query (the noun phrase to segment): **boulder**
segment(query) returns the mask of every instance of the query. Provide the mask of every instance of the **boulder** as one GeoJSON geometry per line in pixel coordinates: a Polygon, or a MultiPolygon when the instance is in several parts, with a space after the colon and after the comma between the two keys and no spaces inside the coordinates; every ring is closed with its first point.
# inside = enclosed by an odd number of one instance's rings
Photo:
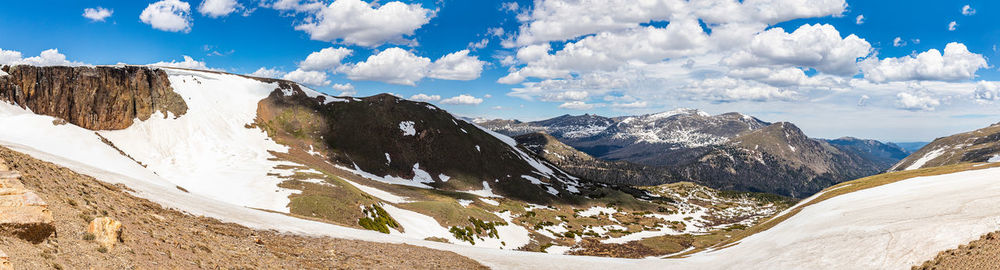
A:
{"type": "Polygon", "coordinates": [[[117,242],[124,242],[122,235],[124,228],[120,222],[108,217],[101,217],[93,219],[87,228],[87,232],[95,236],[94,240],[104,247],[110,249],[114,247],[117,242]]]}

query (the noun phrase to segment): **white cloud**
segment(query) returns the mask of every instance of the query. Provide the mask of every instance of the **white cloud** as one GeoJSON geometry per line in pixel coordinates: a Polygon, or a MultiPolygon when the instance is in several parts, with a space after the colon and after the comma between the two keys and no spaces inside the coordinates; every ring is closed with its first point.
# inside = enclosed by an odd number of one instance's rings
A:
{"type": "Polygon", "coordinates": [[[155,66],[171,67],[191,69],[206,70],[216,70],[208,68],[205,62],[198,61],[187,55],[183,55],[183,61],[179,62],[174,61],[166,62],[162,61],[154,63],[148,65],[155,66]]]}
{"type": "Polygon", "coordinates": [[[866,106],[871,97],[867,95],[861,95],[857,103],[857,106],[862,107],[866,106]]]}
{"type": "Polygon", "coordinates": [[[144,23],[151,25],[155,29],[172,32],[189,32],[191,29],[190,4],[177,0],[162,0],[157,2],[150,4],[144,9],[140,15],[140,20],[144,23]]]}
{"type": "Polygon", "coordinates": [[[755,101],[759,102],[768,101],[785,101],[798,99],[799,95],[796,91],[782,89],[765,84],[752,81],[724,77],[720,78],[707,79],[695,82],[687,86],[688,91],[697,95],[693,98],[707,98],[713,101],[731,102],[738,101],[755,101]]]}
{"type": "Polygon", "coordinates": [[[83,63],[70,61],[67,58],[64,54],[59,53],[58,49],[50,49],[43,51],[37,56],[25,58],[22,58],[22,53],[17,51],[7,50],[0,49],[0,65],[23,65],[46,66],[77,66],[88,65],[83,63]]]}
{"type": "Polygon", "coordinates": [[[357,91],[356,91],[354,86],[350,83],[345,83],[347,84],[334,84],[330,87],[341,92],[338,96],[352,96],[357,94],[357,91]]]}
{"type": "Polygon", "coordinates": [[[1000,83],[996,82],[984,81],[979,81],[976,86],[973,97],[976,102],[982,104],[1000,100],[1000,83]]]}
{"type": "Polygon", "coordinates": [[[940,105],[940,101],[934,98],[927,95],[917,94],[912,94],[904,92],[897,93],[897,100],[899,108],[903,109],[916,111],[918,110],[929,111],[933,111],[936,107],[940,105]]]}
{"type": "Polygon", "coordinates": [[[204,15],[212,18],[225,17],[243,7],[235,0],[203,0],[198,9],[199,12],[204,15]]]}
{"type": "Polygon", "coordinates": [[[440,58],[432,63],[429,58],[418,56],[409,51],[394,47],[370,56],[365,61],[348,66],[339,70],[347,75],[350,80],[382,81],[387,83],[413,86],[419,81],[426,77],[448,80],[473,80],[479,77],[486,62],[479,60],[475,57],[469,55],[469,50],[463,50],[446,55],[440,58]]]}
{"type": "MultiPolygon", "coordinates": [[[[329,5],[311,11],[311,16],[303,23],[298,25],[294,28],[308,33],[313,40],[328,41],[371,47],[377,46],[387,42],[400,44],[409,42],[405,37],[413,34],[415,30],[428,23],[434,15],[434,11],[424,8],[417,4],[406,4],[396,1],[385,3],[375,8],[370,4],[361,0],[336,0],[329,5]]],[[[284,5],[285,0],[271,5],[292,8],[298,7],[298,1],[294,1],[295,5],[291,4],[284,5]]]]}
{"type": "Polygon", "coordinates": [[[505,2],[501,4],[501,10],[502,10],[510,12],[517,12],[520,8],[519,4],[516,2],[505,2]]]}
{"type": "Polygon", "coordinates": [[[299,63],[299,68],[300,68],[306,71],[314,71],[333,70],[341,65],[341,61],[346,57],[352,54],[352,50],[344,48],[338,48],[328,47],[316,52],[311,53],[305,60],[299,63]]]}
{"type": "Polygon", "coordinates": [[[102,7],[97,7],[95,8],[87,8],[84,10],[83,17],[89,19],[93,22],[97,22],[99,21],[104,22],[107,18],[112,16],[114,11],[112,10],[106,9],[102,7]]]}
{"type": "Polygon", "coordinates": [[[948,25],[948,30],[951,31],[955,31],[957,29],[957,25],[958,25],[956,21],[951,21],[948,25]]]}
{"type": "Polygon", "coordinates": [[[323,3],[317,0],[304,0],[304,4],[302,0],[276,0],[272,2],[266,1],[261,1],[260,6],[267,8],[272,8],[281,11],[311,12],[319,10],[325,7],[323,3]]]}
{"type": "Polygon", "coordinates": [[[843,0],[779,0],[735,1],[694,1],[666,0],[644,1],[622,0],[538,0],[529,14],[522,14],[519,18],[522,23],[515,43],[521,46],[546,42],[566,40],[585,35],[609,31],[614,31],[638,27],[642,23],[653,21],[672,21],[684,17],[696,17],[712,25],[736,23],[771,24],[792,19],[839,15],[843,13],[847,5],[843,0]]]}
{"type": "Polygon", "coordinates": [[[970,16],[976,14],[976,10],[971,8],[970,5],[966,5],[962,7],[961,13],[966,16],[970,16]]]}
{"type": "Polygon", "coordinates": [[[907,56],[896,58],[887,58],[880,60],[873,57],[861,62],[861,67],[865,78],[874,82],[918,80],[929,80],[954,81],[974,78],[975,74],[979,69],[988,67],[987,61],[982,55],[970,52],[964,44],[952,42],[946,45],[943,54],[936,49],[931,49],[913,56],[907,56]]]}
{"type": "Polygon", "coordinates": [[[479,78],[481,73],[486,62],[480,60],[473,56],[469,56],[469,50],[462,50],[444,56],[435,61],[430,67],[429,77],[433,78],[449,80],[473,80],[479,78]]]}
{"type": "Polygon", "coordinates": [[[431,63],[430,59],[414,55],[413,53],[399,48],[394,47],[384,50],[377,54],[369,56],[366,61],[355,64],[345,71],[349,79],[354,80],[358,80],[379,81],[394,84],[415,86],[416,82],[427,76],[427,70],[431,63]]]}
{"type": "Polygon", "coordinates": [[[327,74],[323,72],[313,71],[307,71],[300,69],[296,70],[288,73],[283,76],[283,79],[292,81],[296,82],[310,86],[328,86],[331,82],[327,78],[327,74]]]}
{"type": "Polygon", "coordinates": [[[906,42],[901,39],[901,37],[895,37],[893,41],[893,46],[896,47],[901,47],[906,45],[906,42]]]}
{"type": "Polygon", "coordinates": [[[812,68],[825,73],[846,76],[855,75],[858,71],[857,59],[868,55],[872,49],[868,42],[852,34],[841,39],[840,32],[830,25],[806,25],[801,26],[792,33],[787,33],[781,28],[772,28],[754,37],[747,49],[736,53],[724,60],[725,64],[735,67],[746,67],[767,65],[784,66],[792,66],[812,68]]]}
{"type": "Polygon", "coordinates": [[[248,74],[250,76],[268,78],[278,78],[284,75],[286,73],[279,70],[271,68],[262,67],[252,73],[248,74]]]}
{"type": "Polygon", "coordinates": [[[562,109],[579,110],[589,110],[595,108],[596,106],[597,105],[593,104],[586,103],[582,101],[572,101],[570,102],[565,102],[558,106],[558,108],[562,109]]]}
{"type": "Polygon", "coordinates": [[[483,102],[483,99],[464,94],[461,95],[445,99],[440,102],[444,104],[461,105],[477,105],[483,102]]]}
{"type": "Polygon", "coordinates": [[[483,39],[477,42],[470,42],[468,46],[467,47],[471,49],[482,49],[486,47],[489,43],[489,39],[483,39]]]}
{"type": "Polygon", "coordinates": [[[646,101],[634,101],[636,102],[626,103],[615,103],[610,106],[617,108],[631,109],[640,108],[644,108],[648,105],[646,101]]]}
{"type": "Polygon", "coordinates": [[[708,37],[696,20],[685,19],[672,22],[664,28],[658,28],[653,26],[637,28],[615,33],[605,32],[586,37],[578,41],[568,43],[560,50],[552,54],[543,53],[549,49],[546,45],[528,46],[518,52],[518,61],[533,60],[524,67],[513,72],[499,81],[503,83],[517,83],[529,77],[546,79],[557,78],[567,78],[573,73],[593,71],[613,71],[630,62],[641,63],[655,63],[663,61],[663,59],[703,54],[709,49],[708,37]]]}
{"type": "Polygon", "coordinates": [[[441,96],[439,95],[428,95],[421,93],[412,96],[408,99],[416,101],[429,102],[441,100],[441,96]]]}
{"type": "Polygon", "coordinates": [[[860,25],[864,23],[865,18],[863,14],[856,16],[855,23],[858,25],[860,25]]]}

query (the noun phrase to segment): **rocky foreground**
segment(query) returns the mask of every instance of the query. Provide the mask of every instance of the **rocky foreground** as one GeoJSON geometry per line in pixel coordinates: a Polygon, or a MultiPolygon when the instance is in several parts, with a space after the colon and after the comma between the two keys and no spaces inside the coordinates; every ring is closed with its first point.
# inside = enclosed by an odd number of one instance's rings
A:
{"type": "MultiPolygon", "coordinates": [[[[30,221],[41,218],[42,227],[51,225],[51,230],[25,236],[12,229],[24,227],[0,226],[0,269],[189,269],[193,268],[232,269],[472,269],[486,268],[473,261],[453,253],[406,245],[289,235],[271,231],[261,231],[204,217],[198,217],[163,208],[159,205],[131,195],[127,186],[105,184],[97,180],[0,146],[0,175],[17,176],[4,178],[2,190],[17,186],[22,197],[29,192],[36,195],[35,210],[44,205],[44,211],[28,211],[35,214],[19,219],[30,221]],[[19,185],[12,184],[15,178],[19,185]],[[46,221],[44,213],[49,213],[46,221]]],[[[7,218],[15,204],[0,200],[0,220],[10,223],[19,221],[7,218]]]]}

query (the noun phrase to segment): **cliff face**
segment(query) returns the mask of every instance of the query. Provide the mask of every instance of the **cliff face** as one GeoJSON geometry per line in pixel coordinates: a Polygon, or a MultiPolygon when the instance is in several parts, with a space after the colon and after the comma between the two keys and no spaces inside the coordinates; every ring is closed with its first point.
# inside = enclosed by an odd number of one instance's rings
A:
{"type": "Polygon", "coordinates": [[[0,72],[0,101],[9,102],[31,110],[35,113],[58,117],[78,126],[93,130],[117,130],[129,127],[135,119],[148,120],[155,111],[170,112],[175,116],[183,115],[187,110],[187,106],[182,97],[173,91],[167,78],[167,74],[161,70],[144,67],[131,66],[121,67],[38,67],[37,66],[1,66],[0,70],[9,75],[4,76],[0,72]]]}

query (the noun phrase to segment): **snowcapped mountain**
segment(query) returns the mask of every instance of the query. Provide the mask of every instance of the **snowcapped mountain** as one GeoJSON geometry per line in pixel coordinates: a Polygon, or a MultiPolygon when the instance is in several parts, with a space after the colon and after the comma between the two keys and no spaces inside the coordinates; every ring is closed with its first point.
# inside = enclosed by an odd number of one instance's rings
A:
{"type": "Polygon", "coordinates": [[[909,156],[895,164],[890,170],[895,171],[911,170],[923,168],[942,166],[966,162],[1000,162],[1000,122],[985,128],[935,139],[934,141],[924,146],[909,156]]]}
{"type": "Polygon", "coordinates": [[[897,148],[877,141],[845,139],[828,141],[809,138],[791,123],[771,124],[741,113],[727,113],[714,116],[696,109],[678,109],[672,111],[647,115],[606,118],[592,115],[574,116],[562,116],[547,120],[526,123],[513,120],[499,120],[481,121],[482,125],[508,135],[516,136],[532,132],[544,132],[563,143],[595,157],[598,161],[575,160],[575,164],[558,164],[567,168],[592,168],[588,171],[572,171],[581,175],[602,175],[594,180],[620,184],[654,185],[680,181],[689,181],[706,185],[712,188],[764,192],[796,197],[806,196],[836,183],[881,172],[903,156],[897,148]],[[632,177],[614,176],[605,172],[627,170],[632,177]]]}

